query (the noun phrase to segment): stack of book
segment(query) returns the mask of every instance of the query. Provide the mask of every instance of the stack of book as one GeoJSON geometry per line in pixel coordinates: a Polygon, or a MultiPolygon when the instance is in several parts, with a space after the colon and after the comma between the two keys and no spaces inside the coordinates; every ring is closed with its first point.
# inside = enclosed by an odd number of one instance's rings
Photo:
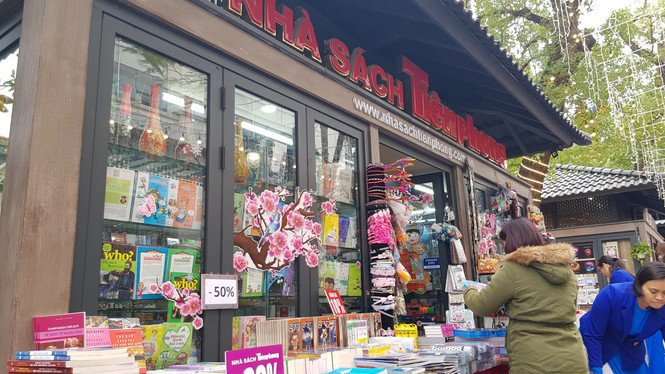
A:
{"type": "Polygon", "coordinates": [[[437,344],[443,344],[454,340],[453,333],[452,325],[447,325],[436,324],[432,325],[427,325],[423,326],[425,334],[425,336],[418,338],[419,348],[424,349],[429,349],[433,346],[437,344]]]}
{"type": "Polygon", "coordinates": [[[15,359],[7,361],[7,373],[72,373],[117,374],[138,374],[141,370],[126,348],[110,349],[82,349],[20,351],[16,353],[15,359]]]}

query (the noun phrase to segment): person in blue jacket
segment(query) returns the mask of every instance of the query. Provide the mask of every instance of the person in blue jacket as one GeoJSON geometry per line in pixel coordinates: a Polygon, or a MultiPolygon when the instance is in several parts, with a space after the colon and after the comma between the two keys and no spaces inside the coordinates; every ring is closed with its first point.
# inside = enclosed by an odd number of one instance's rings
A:
{"type": "Polygon", "coordinates": [[[597,267],[601,274],[608,278],[608,283],[612,284],[616,283],[633,282],[635,277],[627,271],[623,260],[605,255],[599,258],[597,262],[597,267]]]}
{"type": "Polygon", "coordinates": [[[591,372],[601,374],[603,365],[607,362],[615,374],[646,374],[650,372],[645,360],[646,352],[644,341],[658,331],[665,332],[665,263],[653,262],[644,265],[639,271],[633,283],[617,283],[606,286],[597,296],[590,311],[581,318],[580,330],[587,353],[591,372]]]}

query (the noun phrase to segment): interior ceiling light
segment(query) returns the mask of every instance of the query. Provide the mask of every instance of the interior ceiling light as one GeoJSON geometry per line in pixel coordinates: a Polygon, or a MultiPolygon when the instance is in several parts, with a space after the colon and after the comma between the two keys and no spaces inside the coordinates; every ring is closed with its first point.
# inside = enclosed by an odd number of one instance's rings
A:
{"type": "Polygon", "coordinates": [[[266,104],[261,107],[261,111],[262,111],[269,114],[276,112],[277,108],[275,105],[271,104],[266,104]]]}

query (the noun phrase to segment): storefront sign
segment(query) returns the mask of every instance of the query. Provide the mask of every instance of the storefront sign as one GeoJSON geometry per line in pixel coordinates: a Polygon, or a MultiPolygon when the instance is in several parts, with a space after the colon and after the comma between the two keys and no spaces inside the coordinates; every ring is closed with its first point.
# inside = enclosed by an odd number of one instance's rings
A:
{"type": "Polygon", "coordinates": [[[462,145],[502,166],[506,158],[506,147],[475,127],[471,116],[459,116],[441,102],[440,95],[435,91],[430,91],[428,74],[405,56],[400,56],[398,73],[407,83],[406,88],[402,81],[378,65],[368,65],[364,55],[364,49],[360,47],[350,50],[344,42],[335,38],[327,39],[324,44],[324,52],[322,56],[314,26],[307,11],[299,6],[294,10],[284,5],[276,6],[276,0],[228,0],[218,1],[218,5],[243,18],[255,26],[277,38],[279,25],[281,41],[320,63],[392,105],[412,115],[419,120],[462,145]]]}
{"type": "Polygon", "coordinates": [[[285,374],[284,361],[281,344],[268,346],[229,351],[225,352],[226,374],[285,374]]]}
{"type": "Polygon", "coordinates": [[[332,311],[335,316],[347,314],[344,304],[339,291],[335,290],[325,290],[325,294],[332,311]]]}
{"type": "Polygon", "coordinates": [[[428,270],[439,269],[440,265],[439,258],[426,258],[424,259],[423,260],[423,269],[428,270]]]}
{"type": "Polygon", "coordinates": [[[354,97],[353,102],[355,109],[369,117],[377,120],[391,127],[405,136],[424,144],[430,149],[436,152],[443,154],[451,160],[464,164],[467,158],[465,155],[447,145],[445,141],[437,137],[431,135],[426,131],[421,130],[419,127],[404,121],[388,112],[374,106],[362,98],[354,97]]]}
{"type": "Polygon", "coordinates": [[[206,310],[215,309],[238,309],[238,279],[236,275],[202,274],[201,279],[203,301],[202,304],[202,309],[206,310]]]}

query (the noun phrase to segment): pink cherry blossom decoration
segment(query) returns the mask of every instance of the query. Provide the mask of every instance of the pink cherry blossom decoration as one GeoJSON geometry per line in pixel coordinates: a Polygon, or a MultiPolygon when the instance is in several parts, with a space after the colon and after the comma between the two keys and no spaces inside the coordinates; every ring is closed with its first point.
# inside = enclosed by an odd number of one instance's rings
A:
{"type": "Polygon", "coordinates": [[[198,317],[195,317],[192,323],[194,329],[199,330],[203,327],[203,320],[200,316],[196,316],[198,317]]]}
{"type": "Polygon", "coordinates": [[[249,262],[248,261],[244,254],[240,252],[236,252],[234,255],[233,259],[233,263],[234,269],[239,272],[240,272],[244,271],[247,267],[249,262]]]}

